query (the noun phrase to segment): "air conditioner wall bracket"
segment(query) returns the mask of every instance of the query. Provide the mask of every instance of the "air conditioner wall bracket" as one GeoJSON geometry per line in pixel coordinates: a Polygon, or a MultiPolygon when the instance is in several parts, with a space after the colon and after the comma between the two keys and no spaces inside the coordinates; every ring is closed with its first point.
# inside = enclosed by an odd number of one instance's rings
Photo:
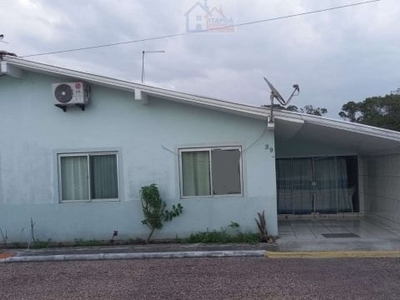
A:
{"type": "MultiPolygon", "coordinates": [[[[55,104],[55,106],[61,109],[65,112],[67,111],[67,105],[55,104]]],[[[82,111],[85,111],[85,104],[75,104],[75,106],[79,107],[82,111]]]]}
{"type": "Polygon", "coordinates": [[[60,108],[61,109],[65,112],[67,111],[67,106],[58,104],[55,104],[55,106],[60,108]]]}
{"type": "Polygon", "coordinates": [[[85,111],[85,104],[76,104],[74,105],[80,108],[81,108],[82,111],[85,111]]]}

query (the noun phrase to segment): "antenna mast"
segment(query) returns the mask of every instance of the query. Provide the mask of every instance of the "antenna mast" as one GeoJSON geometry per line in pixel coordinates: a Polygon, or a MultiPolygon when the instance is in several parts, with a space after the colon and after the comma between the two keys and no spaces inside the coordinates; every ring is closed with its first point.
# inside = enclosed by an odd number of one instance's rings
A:
{"type": "Polygon", "coordinates": [[[165,51],[163,50],[158,50],[156,51],[142,51],[142,68],[141,77],[141,81],[142,85],[144,83],[145,71],[145,54],[147,53],[151,54],[152,53],[165,53],[165,51]]]}

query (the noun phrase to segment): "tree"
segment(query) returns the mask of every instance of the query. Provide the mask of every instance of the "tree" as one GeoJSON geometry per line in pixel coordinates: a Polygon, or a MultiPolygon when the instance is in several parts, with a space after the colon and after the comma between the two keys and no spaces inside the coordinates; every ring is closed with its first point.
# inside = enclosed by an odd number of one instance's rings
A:
{"type": "Polygon", "coordinates": [[[149,243],[153,234],[156,229],[158,230],[162,229],[164,221],[165,222],[171,221],[174,218],[179,216],[182,212],[183,208],[181,204],[173,205],[171,210],[166,209],[167,204],[161,197],[158,188],[156,184],[152,184],[148,186],[143,186],[140,191],[141,196],[142,210],[145,218],[142,222],[142,224],[148,226],[150,230],[146,243],[149,243]]]}
{"type": "Polygon", "coordinates": [[[349,121],[383,128],[393,130],[400,131],[400,94],[391,94],[383,97],[381,96],[367,98],[361,102],[357,102],[351,101],[343,105],[339,116],[343,119],[349,121]]]}
{"type": "MultiPolygon", "coordinates": [[[[274,109],[282,109],[290,111],[308,114],[312,115],[321,116],[325,115],[328,111],[326,108],[319,108],[321,107],[314,108],[313,105],[307,105],[302,108],[298,108],[297,106],[291,105],[284,107],[278,104],[274,104],[274,109]]],[[[271,106],[269,105],[263,105],[263,107],[265,107],[269,108],[271,106]]]]}
{"type": "Polygon", "coordinates": [[[291,105],[287,107],[287,110],[292,111],[309,114],[311,115],[322,116],[328,112],[329,111],[325,108],[321,108],[319,107],[315,108],[311,105],[306,105],[302,108],[298,108],[295,106],[291,105]]]}

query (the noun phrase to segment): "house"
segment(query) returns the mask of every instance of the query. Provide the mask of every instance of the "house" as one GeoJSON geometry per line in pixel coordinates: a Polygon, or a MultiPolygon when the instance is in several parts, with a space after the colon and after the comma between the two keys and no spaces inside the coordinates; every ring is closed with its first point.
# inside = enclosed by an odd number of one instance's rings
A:
{"type": "Polygon", "coordinates": [[[207,1],[205,1],[204,5],[199,2],[195,2],[197,3],[191,7],[185,14],[186,20],[186,28],[187,32],[197,32],[207,30],[208,28],[207,20],[206,15],[208,14],[209,10],[208,6],[207,5],[207,1]]]}
{"type": "Polygon", "coordinates": [[[0,64],[0,228],[7,233],[10,242],[23,242],[29,238],[32,220],[36,238],[41,240],[70,241],[77,239],[109,239],[115,229],[125,239],[147,236],[148,230],[141,222],[143,218],[139,191],[142,186],[157,183],[163,197],[169,205],[179,202],[184,206],[184,213],[155,234],[155,238],[168,238],[183,237],[195,232],[223,228],[236,221],[243,231],[256,231],[254,219],[257,212],[265,211],[268,229],[271,234],[278,235],[278,216],[325,214],[370,216],[400,227],[400,133],[368,126],[286,111],[274,111],[274,123],[269,123],[270,111],[266,108],[233,103],[76,71],[8,56],[4,56],[0,64]],[[69,105],[68,101],[74,102],[78,105],[69,105]]]}

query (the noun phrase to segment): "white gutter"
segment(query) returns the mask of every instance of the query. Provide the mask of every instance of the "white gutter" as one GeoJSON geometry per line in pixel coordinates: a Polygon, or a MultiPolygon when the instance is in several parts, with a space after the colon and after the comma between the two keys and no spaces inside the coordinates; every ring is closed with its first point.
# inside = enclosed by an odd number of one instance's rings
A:
{"type": "Polygon", "coordinates": [[[304,122],[307,124],[313,124],[321,126],[363,134],[373,136],[375,137],[388,139],[400,142],[400,132],[366,125],[362,124],[322,117],[306,114],[297,113],[288,111],[275,111],[275,117],[277,118],[286,120],[294,122],[304,122]]]}

